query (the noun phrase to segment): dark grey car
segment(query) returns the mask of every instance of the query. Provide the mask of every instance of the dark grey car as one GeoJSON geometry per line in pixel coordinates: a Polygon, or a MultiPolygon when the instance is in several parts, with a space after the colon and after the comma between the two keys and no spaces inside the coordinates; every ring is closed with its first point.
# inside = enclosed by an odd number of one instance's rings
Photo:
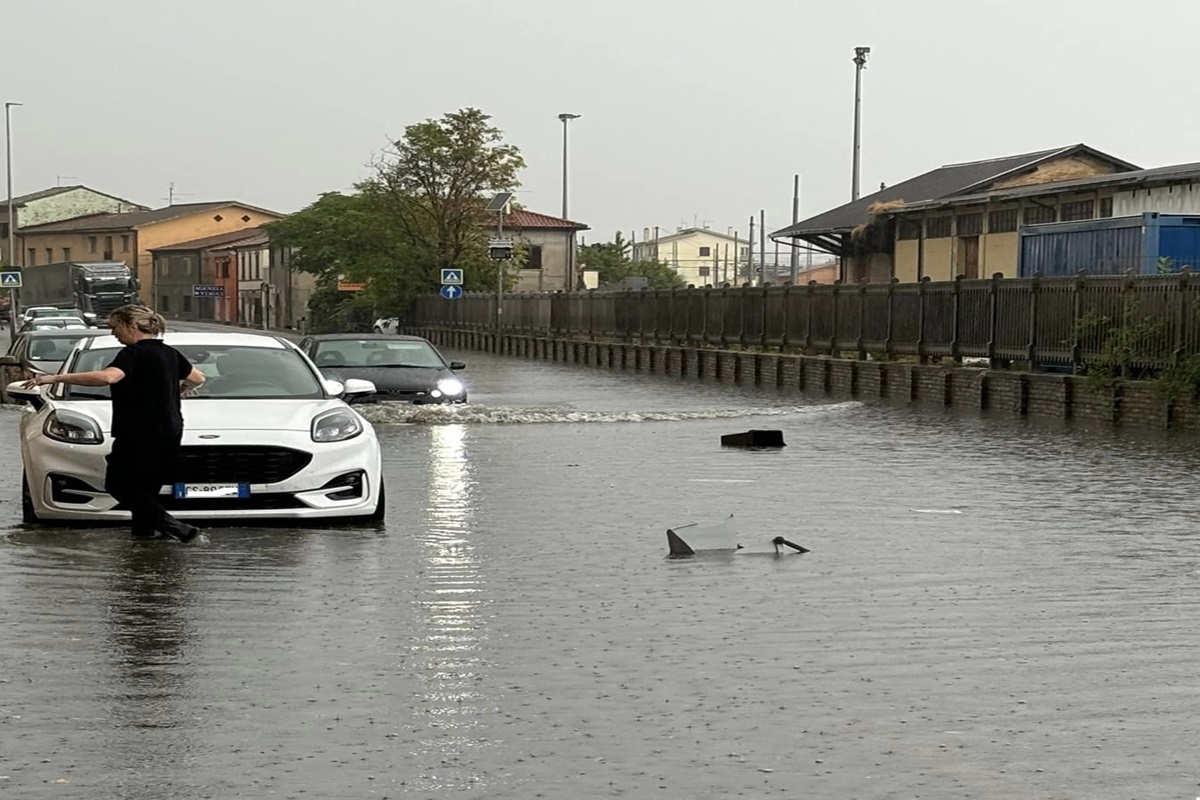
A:
{"type": "Polygon", "coordinates": [[[360,399],[356,402],[394,401],[416,404],[467,403],[468,389],[458,372],[466,367],[463,362],[448,362],[432,343],[422,337],[381,334],[326,334],[306,337],[299,344],[326,377],[337,381],[352,378],[372,381],[377,387],[377,394],[360,399]]]}
{"type": "Polygon", "coordinates": [[[9,383],[30,378],[40,374],[54,374],[60,370],[65,359],[80,339],[102,335],[111,335],[108,329],[82,328],[64,329],[60,328],[20,332],[12,342],[5,355],[0,356],[0,400],[6,403],[14,402],[7,394],[6,388],[9,383]]]}

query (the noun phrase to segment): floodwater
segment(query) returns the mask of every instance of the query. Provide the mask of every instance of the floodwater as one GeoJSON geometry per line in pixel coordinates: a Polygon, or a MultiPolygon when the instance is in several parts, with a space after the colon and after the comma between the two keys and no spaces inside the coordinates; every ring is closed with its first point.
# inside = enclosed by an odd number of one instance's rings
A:
{"type": "Polygon", "coordinates": [[[121,529],[21,529],[15,410],[0,410],[0,441],[8,463],[0,478],[0,797],[24,798],[966,798],[1190,798],[1200,795],[1200,551],[1195,440],[1096,433],[944,413],[835,402],[784,393],[458,353],[469,365],[473,403],[460,409],[369,409],[383,442],[390,509],[385,529],[214,528],[200,544],[132,543],[121,529]],[[812,550],[801,556],[708,554],[669,560],[665,532],[672,525],[719,522],[731,514],[747,545],[781,535],[812,550]],[[721,450],[719,435],[758,427],[782,429],[789,446],[781,451],[721,450]]]}

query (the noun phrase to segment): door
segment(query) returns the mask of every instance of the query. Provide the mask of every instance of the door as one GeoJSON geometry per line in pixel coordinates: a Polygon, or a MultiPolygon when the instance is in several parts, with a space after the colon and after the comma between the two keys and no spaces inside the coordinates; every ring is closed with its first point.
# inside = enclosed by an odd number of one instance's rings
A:
{"type": "Polygon", "coordinates": [[[980,242],[978,236],[959,237],[959,261],[957,273],[962,275],[967,279],[979,279],[979,246],[980,242]]]}

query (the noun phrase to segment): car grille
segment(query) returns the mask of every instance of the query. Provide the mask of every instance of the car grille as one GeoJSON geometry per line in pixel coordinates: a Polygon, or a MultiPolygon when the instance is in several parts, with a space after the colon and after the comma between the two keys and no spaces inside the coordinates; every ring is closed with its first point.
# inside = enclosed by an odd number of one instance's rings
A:
{"type": "Polygon", "coordinates": [[[414,398],[427,396],[428,392],[421,390],[408,390],[391,388],[377,391],[375,396],[384,397],[414,398]]]}
{"type": "Polygon", "coordinates": [[[281,447],[257,446],[197,445],[199,446],[182,446],[174,481],[188,483],[244,483],[267,484],[280,482],[288,479],[304,469],[311,461],[312,455],[306,452],[281,447]]]}

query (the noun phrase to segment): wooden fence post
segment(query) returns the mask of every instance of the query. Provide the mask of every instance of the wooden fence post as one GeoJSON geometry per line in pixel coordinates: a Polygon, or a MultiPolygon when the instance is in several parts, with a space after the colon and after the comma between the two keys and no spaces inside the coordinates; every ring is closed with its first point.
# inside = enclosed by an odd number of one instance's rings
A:
{"type": "Polygon", "coordinates": [[[831,357],[835,358],[839,357],[838,336],[838,330],[839,316],[838,312],[841,299],[842,280],[839,279],[834,282],[832,290],[831,317],[832,315],[831,323],[829,349],[829,353],[831,357]]]}
{"type": "Polygon", "coordinates": [[[805,308],[806,323],[805,340],[805,348],[806,354],[811,354],[813,347],[812,335],[813,327],[813,298],[814,290],[817,285],[816,281],[810,280],[807,285],[805,297],[806,297],[805,308]]]}
{"type": "Polygon", "coordinates": [[[766,351],[768,337],[767,333],[768,325],[767,326],[769,303],[768,304],[770,288],[766,286],[761,287],[762,294],[760,324],[760,341],[759,346],[761,350],[766,351]]]}
{"type": "Polygon", "coordinates": [[[893,339],[895,315],[894,303],[895,301],[895,287],[899,282],[899,278],[893,277],[889,282],[886,297],[887,297],[886,320],[885,355],[887,361],[894,361],[893,339]]]}
{"type": "Polygon", "coordinates": [[[1039,297],[1042,274],[1036,271],[1030,282],[1028,314],[1029,318],[1027,348],[1027,357],[1030,372],[1040,371],[1040,364],[1037,345],[1038,329],[1039,297]]]}
{"type": "Polygon", "coordinates": [[[792,284],[788,283],[784,288],[782,294],[782,302],[781,337],[779,349],[781,353],[785,352],[790,345],[791,294],[794,288],[792,284]]]}
{"type": "Polygon", "coordinates": [[[1190,266],[1184,266],[1180,272],[1176,292],[1178,296],[1174,344],[1172,355],[1172,363],[1177,365],[1184,359],[1187,346],[1187,332],[1190,328],[1188,295],[1190,294],[1191,278],[1192,271],[1190,266]]]}
{"type": "Polygon", "coordinates": [[[1000,365],[997,354],[998,350],[999,304],[999,284],[1004,277],[1002,273],[997,272],[992,275],[989,286],[989,325],[987,351],[990,369],[999,369],[1000,365]]]}
{"type": "Polygon", "coordinates": [[[865,361],[867,357],[865,346],[865,326],[867,306],[867,279],[864,275],[859,282],[859,307],[857,341],[857,356],[858,360],[865,361]]]}
{"type": "Polygon", "coordinates": [[[927,356],[925,350],[926,293],[926,288],[931,279],[927,276],[923,276],[918,283],[918,323],[917,350],[918,362],[921,364],[927,364],[927,356]]]}
{"type": "Polygon", "coordinates": [[[950,348],[952,361],[960,365],[962,360],[960,343],[961,329],[961,284],[965,276],[960,274],[955,276],[953,283],[952,298],[952,335],[950,348]]]}
{"type": "Polygon", "coordinates": [[[1072,284],[1072,323],[1071,332],[1072,374],[1079,374],[1083,365],[1081,331],[1082,307],[1083,294],[1086,286],[1087,270],[1079,270],[1072,284]]]}

